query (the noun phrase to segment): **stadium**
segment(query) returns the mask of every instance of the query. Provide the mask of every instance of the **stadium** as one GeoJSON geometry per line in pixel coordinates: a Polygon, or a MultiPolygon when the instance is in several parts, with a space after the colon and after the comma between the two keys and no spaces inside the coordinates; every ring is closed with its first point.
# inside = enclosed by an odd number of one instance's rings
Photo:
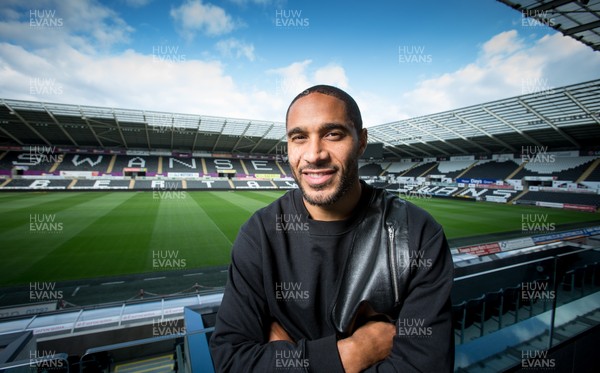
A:
{"type": "MultiPolygon", "coordinates": [[[[214,372],[208,344],[227,277],[232,245],[242,224],[255,212],[297,186],[288,166],[285,123],[224,117],[0,98],[0,230],[2,251],[0,293],[0,372],[214,372]]],[[[539,89],[517,96],[369,127],[369,144],[359,163],[359,175],[366,183],[385,189],[429,211],[444,228],[450,244],[455,270],[452,300],[456,372],[518,372],[538,369],[561,372],[592,372],[597,364],[596,349],[600,336],[600,79],[561,87],[539,89]]],[[[500,1],[535,18],[540,10],[552,10],[560,21],[551,26],[598,51],[599,39],[598,6],[561,1],[500,1]],[[578,6],[578,14],[561,10],[565,6],[578,6]]],[[[295,221],[280,221],[289,230],[295,221]]]]}

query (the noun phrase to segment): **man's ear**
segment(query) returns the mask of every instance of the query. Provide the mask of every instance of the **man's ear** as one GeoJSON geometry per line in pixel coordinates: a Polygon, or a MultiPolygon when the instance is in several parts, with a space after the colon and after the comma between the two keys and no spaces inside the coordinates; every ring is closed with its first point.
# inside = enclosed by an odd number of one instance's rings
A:
{"type": "Polygon", "coordinates": [[[360,132],[358,142],[359,140],[359,157],[361,157],[366,149],[367,145],[368,137],[368,133],[366,128],[362,128],[361,133],[360,132]]]}

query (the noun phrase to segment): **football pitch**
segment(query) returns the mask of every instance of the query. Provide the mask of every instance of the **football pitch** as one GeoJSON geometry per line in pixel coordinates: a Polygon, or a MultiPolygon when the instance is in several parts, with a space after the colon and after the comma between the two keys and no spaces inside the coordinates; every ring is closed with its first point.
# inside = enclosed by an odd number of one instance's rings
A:
{"type": "MultiPolygon", "coordinates": [[[[284,191],[199,191],[158,194],[154,192],[6,192],[0,193],[0,287],[29,283],[33,281],[59,281],[116,276],[156,271],[158,262],[162,269],[189,269],[228,265],[230,258],[230,249],[240,227],[254,212],[282,195],[284,191]]],[[[489,203],[473,203],[450,199],[412,199],[414,203],[429,211],[443,226],[449,239],[522,230],[523,219],[533,219],[552,227],[564,224],[599,221],[600,214],[489,203]]]]}

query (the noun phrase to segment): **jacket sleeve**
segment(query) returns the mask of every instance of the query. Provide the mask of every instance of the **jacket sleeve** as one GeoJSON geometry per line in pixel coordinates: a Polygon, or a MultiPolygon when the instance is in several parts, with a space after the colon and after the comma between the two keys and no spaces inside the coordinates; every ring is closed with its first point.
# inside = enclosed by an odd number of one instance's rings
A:
{"type": "Polygon", "coordinates": [[[454,368],[454,336],[452,326],[451,306],[450,295],[453,282],[453,263],[447,241],[441,227],[437,223],[432,226],[426,227],[423,231],[423,238],[429,235],[429,239],[417,240],[423,244],[415,249],[424,254],[415,255],[411,260],[410,264],[414,273],[408,285],[408,292],[398,316],[396,323],[396,334],[390,356],[386,359],[370,367],[366,372],[452,372],[454,368]]]}
{"type": "Polygon", "coordinates": [[[334,373],[343,371],[337,348],[337,340],[335,335],[311,341],[304,339],[292,343],[284,341],[268,342],[270,327],[272,320],[263,284],[263,271],[261,250],[245,231],[253,232],[246,224],[239,233],[232,250],[232,262],[229,268],[228,281],[224,293],[223,299],[217,314],[215,329],[211,338],[210,345],[214,365],[217,372],[280,372],[285,371],[296,372],[323,372],[334,373]]]}

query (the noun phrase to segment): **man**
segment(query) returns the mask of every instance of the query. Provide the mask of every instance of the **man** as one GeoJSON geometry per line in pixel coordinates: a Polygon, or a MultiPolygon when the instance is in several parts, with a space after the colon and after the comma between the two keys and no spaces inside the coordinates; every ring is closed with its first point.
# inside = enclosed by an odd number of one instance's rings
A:
{"type": "Polygon", "coordinates": [[[228,281],[211,341],[212,355],[217,371],[230,372],[310,371],[317,372],[448,372],[453,370],[454,342],[451,320],[450,292],[453,279],[453,265],[442,227],[425,211],[386,192],[369,186],[358,178],[358,160],[366,148],[367,136],[357,104],[347,93],[335,87],[320,85],[305,90],[292,101],[286,115],[289,165],[299,189],[290,191],[268,206],[256,212],[241,229],[234,243],[228,281]]]}

